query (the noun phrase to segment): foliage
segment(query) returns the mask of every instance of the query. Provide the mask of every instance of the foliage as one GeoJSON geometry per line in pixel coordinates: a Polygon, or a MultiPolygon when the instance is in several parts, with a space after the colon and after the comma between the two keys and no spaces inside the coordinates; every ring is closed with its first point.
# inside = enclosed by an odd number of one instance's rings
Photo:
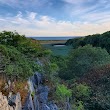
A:
{"type": "Polygon", "coordinates": [[[33,97],[35,96],[35,92],[33,91],[31,94],[32,98],[33,97]]]}
{"type": "Polygon", "coordinates": [[[85,110],[84,107],[84,105],[82,101],[78,101],[78,102],[72,105],[72,109],[75,110],[85,110]]]}
{"type": "Polygon", "coordinates": [[[49,75],[56,73],[58,70],[59,69],[57,64],[54,62],[46,61],[46,64],[44,66],[45,73],[47,73],[49,75]]]}
{"type": "Polygon", "coordinates": [[[83,76],[85,74],[93,68],[97,67],[101,67],[103,65],[110,64],[110,56],[108,52],[104,49],[102,49],[99,47],[95,48],[97,47],[93,47],[90,45],[86,45],[88,46],[80,47],[77,49],[73,50],[69,57],[69,59],[67,63],[67,67],[62,69],[64,70],[60,72],[59,75],[62,78],[67,79],[71,79],[83,76]]]}
{"type": "Polygon", "coordinates": [[[32,75],[35,71],[40,71],[41,69],[41,68],[38,64],[37,65],[35,61],[37,57],[45,56],[45,54],[44,54],[46,50],[43,49],[39,43],[39,42],[30,38],[26,38],[24,35],[20,35],[16,32],[4,31],[0,33],[0,52],[4,57],[3,59],[4,61],[2,65],[4,65],[4,69],[6,73],[7,76],[13,79],[14,78],[25,79],[32,75]]]}
{"type": "Polygon", "coordinates": [[[65,67],[66,67],[66,65],[68,57],[60,56],[51,56],[50,60],[52,63],[56,63],[60,69],[60,70],[65,67]]]}
{"type": "Polygon", "coordinates": [[[89,96],[90,98],[91,91],[90,87],[84,84],[75,84],[73,88],[72,86],[72,89],[73,97],[77,97],[76,98],[81,100],[82,99],[86,98],[86,100],[89,96]]]}
{"type": "Polygon", "coordinates": [[[56,89],[56,93],[57,97],[58,97],[62,100],[68,98],[66,97],[71,97],[72,95],[72,94],[71,90],[66,87],[66,86],[62,84],[62,85],[59,84],[56,89]]]}
{"type": "Polygon", "coordinates": [[[80,38],[71,39],[66,42],[66,45],[72,45],[73,47],[74,48],[78,48],[80,46],[84,46],[88,44],[93,45],[91,46],[105,48],[107,51],[108,52],[110,53],[110,31],[106,32],[102,34],[98,34],[90,35],[80,38]]]}
{"type": "Polygon", "coordinates": [[[96,68],[90,71],[87,75],[83,76],[80,80],[81,83],[85,83],[89,85],[90,86],[92,90],[91,99],[89,100],[87,106],[88,104],[88,109],[91,110],[97,109],[98,110],[109,110],[110,108],[110,93],[109,95],[110,91],[110,65],[106,65],[99,68],[96,68]]]}
{"type": "Polygon", "coordinates": [[[37,64],[34,63],[34,61],[31,61],[28,59],[17,50],[16,49],[16,48],[8,46],[0,45],[0,50],[4,51],[3,52],[2,54],[4,54],[6,62],[5,60],[4,64],[6,65],[5,67],[5,71],[8,76],[13,76],[18,78],[22,77],[20,78],[26,78],[33,74],[33,72],[39,69],[37,65],[37,64]]]}
{"type": "Polygon", "coordinates": [[[30,38],[26,38],[24,35],[20,35],[16,32],[6,31],[4,31],[0,33],[0,43],[7,46],[11,46],[16,47],[17,50],[24,54],[30,56],[28,57],[32,57],[41,56],[39,55],[43,52],[43,48],[42,50],[41,46],[38,41],[34,40],[30,38]]]}
{"type": "MultiPolygon", "coordinates": [[[[81,38],[77,37],[79,38],[70,39],[64,44],[68,45],[72,45],[73,48],[78,48],[80,45],[79,44],[84,44],[82,42],[84,38],[79,37],[81,38]]],[[[82,46],[83,45],[81,45],[81,46],[82,46]]]]}
{"type": "Polygon", "coordinates": [[[72,96],[71,100],[72,98],[71,102],[74,110],[75,108],[76,110],[79,109],[80,110],[81,109],[86,110],[83,108],[87,108],[88,100],[90,100],[92,92],[91,88],[86,84],[81,83],[77,84],[79,83],[74,83],[72,86],[71,84],[72,96]]]}
{"type": "Polygon", "coordinates": [[[46,51],[45,49],[43,53],[44,55],[45,56],[50,56],[52,53],[52,51],[48,49],[46,51]]]}
{"type": "Polygon", "coordinates": [[[50,70],[51,74],[52,73],[57,71],[58,69],[58,67],[56,63],[51,63],[49,64],[50,70]]]}
{"type": "Polygon", "coordinates": [[[20,42],[26,40],[25,36],[23,34],[22,36],[17,33],[17,32],[4,31],[0,33],[0,43],[6,45],[15,46],[15,47],[19,45],[20,42]]]}
{"type": "Polygon", "coordinates": [[[59,69],[57,64],[52,62],[49,62],[45,64],[43,69],[46,70],[44,72],[46,76],[50,82],[56,83],[56,80],[58,80],[58,76],[57,78],[58,74],[58,71],[59,69]]]}

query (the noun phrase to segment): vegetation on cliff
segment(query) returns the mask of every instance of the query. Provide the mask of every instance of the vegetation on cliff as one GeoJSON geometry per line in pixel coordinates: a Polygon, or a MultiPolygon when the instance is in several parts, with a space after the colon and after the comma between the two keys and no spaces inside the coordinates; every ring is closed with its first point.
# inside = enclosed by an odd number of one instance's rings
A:
{"type": "Polygon", "coordinates": [[[40,66],[36,64],[36,59],[37,57],[41,57],[47,55],[49,53],[47,49],[47,51],[43,49],[38,41],[28,38],[27,39],[24,35],[20,35],[16,32],[10,32],[4,31],[0,33],[0,52],[3,57],[2,60],[2,67],[4,72],[6,76],[12,79],[16,78],[21,79],[25,79],[32,75],[35,71],[40,71],[40,66]]]}

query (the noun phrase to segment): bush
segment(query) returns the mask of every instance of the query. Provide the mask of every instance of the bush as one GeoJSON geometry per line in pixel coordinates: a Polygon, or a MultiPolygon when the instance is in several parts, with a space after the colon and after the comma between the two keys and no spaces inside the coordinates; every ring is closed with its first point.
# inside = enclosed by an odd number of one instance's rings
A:
{"type": "Polygon", "coordinates": [[[18,34],[17,32],[3,31],[4,32],[0,32],[0,53],[1,53],[0,55],[3,55],[4,57],[5,58],[1,61],[3,62],[2,67],[5,67],[2,69],[5,69],[6,75],[11,78],[15,78],[16,77],[21,79],[25,79],[32,75],[36,71],[41,71],[42,69],[42,67],[37,64],[35,63],[37,62],[35,62],[38,56],[46,56],[51,52],[48,50],[44,50],[41,46],[38,41],[30,38],[27,38],[23,35],[18,34]]]}
{"type": "Polygon", "coordinates": [[[56,93],[57,97],[61,99],[61,100],[65,100],[67,97],[71,97],[72,95],[72,94],[71,90],[66,87],[66,86],[62,84],[62,85],[59,84],[56,89],[56,93]]]}
{"type": "Polygon", "coordinates": [[[0,33],[0,44],[4,44],[3,45],[16,47],[16,49],[20,51],[22,53],[29,56],[30,57],[36,57],[40,54],[43,53],[44,50],[42,48],[40,44],[37,40],[34,40],[30,38],[27,38],[23,35],[21,35],[16,32],[6,31],[4,31],[0,33]]]}
{"type": "Polygon", "coordinates": [[[76,103],[72,105],[72,109],[75,110],[85,110],[84,107],[84,105],[82,101],[80,101],[76,102],[76,103]]]}
{"type": "Polygon", "coordinates": [[[89,98],[91,93],[91,91],[90,87],[85,84],[75,84],[73,88],[72,86],[72,89],[73,99],[74,97],[78,100],[82,100],[82,101],[89,98]]]}
{"type": "Polygon", "coordinates": [[[11,46],[0,45],[0,53],[1,51],[4,56],[4,60],[6,61],[3,62],[5,66],[5,69],[4,67],[7,76],[15,78],[13,77],[16,77],[21,79],[25,79],[32,75],[36,70],[39,70],[39,68],[37,64],[35,64],[35,62],[28,59],[21,53],[15,48],[11,46]]]}

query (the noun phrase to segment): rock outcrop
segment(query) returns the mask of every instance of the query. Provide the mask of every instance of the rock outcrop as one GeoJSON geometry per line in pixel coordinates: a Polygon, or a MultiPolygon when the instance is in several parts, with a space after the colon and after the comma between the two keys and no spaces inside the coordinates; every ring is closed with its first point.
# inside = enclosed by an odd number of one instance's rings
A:
{"type": "Polygon", "coordinates": [[[21,102],[21,98],[19,93],[15,94],[17,95],[13,95],[10,93],[7,99],[6,95],[5,97],[0,91],[0,110],[22,110],[21,102]]]}
{"type": "Polygon", "coordinates": [[[23,110],[58,110],[58,109],[57,105],[52,102],[50,102],[52,103],[48,102],[48,99],[49,87],[44,85],[43,82],[44,78],[42,74],[36,72],[28,81],[29,87],[30,88],[30,92],[27,99],[24,107],[23,110]]]}

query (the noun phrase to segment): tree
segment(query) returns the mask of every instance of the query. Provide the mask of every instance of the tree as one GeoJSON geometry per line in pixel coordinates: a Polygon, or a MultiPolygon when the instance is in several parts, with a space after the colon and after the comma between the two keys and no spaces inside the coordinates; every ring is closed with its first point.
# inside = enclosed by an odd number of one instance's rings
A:
{"type": "Polygon", "coordinates": [[[91,45],[87,45],[83,47],[79,47],[78,49],[73,50],[69,56],[69,59],[67,63],[67,67],[62,70],[64,71],[59,72],[60,77],[66,79],[72,79],[76,78],[81,77],[93,68],[100,67],[103,65],[110,64],[110,56],[108,52],[104,49],[102,49],[99,47],[92,47],[91,45]]]}
{"type": "Polygon", "coordinates": [[[66,43],[66,45],[72,45],[72,47],[76,49],[77,48],[81,46],[84,46],[89,44],[95,47],[98,47],[105,48],[107,51],[108,52],[110,53],[110,31],[108,31],[102,34],[98,34],[90,35],[80,38],[69,39],[66,43]]]}

